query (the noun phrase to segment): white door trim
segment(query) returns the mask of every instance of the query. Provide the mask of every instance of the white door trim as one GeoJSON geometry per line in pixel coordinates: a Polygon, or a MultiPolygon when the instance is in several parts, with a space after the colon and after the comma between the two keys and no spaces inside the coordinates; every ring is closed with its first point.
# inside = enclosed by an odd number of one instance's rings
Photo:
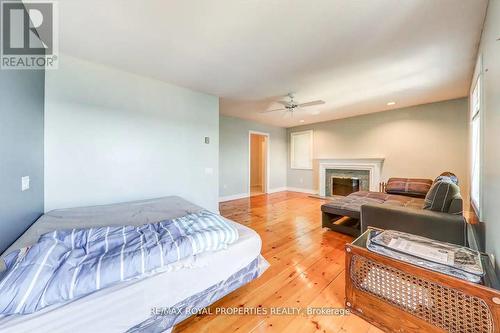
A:
{"type": "Polygon", "coordinates": [[[248,195],[251,196],[251,135],[254,134],[265,136],[267,137],[266,156],[266,166],[265,193],[269,193],[270,185],[270,134],[268,133],[251,130],[249,130],[248,139],[248,188],[248,195]]]}

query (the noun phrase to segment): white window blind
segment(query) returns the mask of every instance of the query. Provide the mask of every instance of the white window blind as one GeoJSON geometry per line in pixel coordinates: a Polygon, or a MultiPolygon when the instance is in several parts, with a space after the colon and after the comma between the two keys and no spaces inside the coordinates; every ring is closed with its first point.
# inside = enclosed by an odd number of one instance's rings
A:
{"type": "Polygon", "coordinates": [[[297,132],[291,133],[291,169],[312,169],[312,165],[313,153],[312,149],[313,145],[313,130],[297,132]]]}

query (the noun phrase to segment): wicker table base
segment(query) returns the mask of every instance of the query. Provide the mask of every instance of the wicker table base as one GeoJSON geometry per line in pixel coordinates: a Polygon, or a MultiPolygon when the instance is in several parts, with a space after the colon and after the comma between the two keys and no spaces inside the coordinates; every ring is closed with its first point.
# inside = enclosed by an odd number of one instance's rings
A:
{"type": "Polygon", "coordinates": [[[500,292],[492,287],[496,282],[496,277],[490,266],[487,270],[486,285],[476,284],[435,272],[371,252],[365,246],[369,230],[352,243],[346,245],[346,305],[355,313],[387,332],[445,332],[468,333],[492,333],[499,332],[500,318],[500,292]]]}

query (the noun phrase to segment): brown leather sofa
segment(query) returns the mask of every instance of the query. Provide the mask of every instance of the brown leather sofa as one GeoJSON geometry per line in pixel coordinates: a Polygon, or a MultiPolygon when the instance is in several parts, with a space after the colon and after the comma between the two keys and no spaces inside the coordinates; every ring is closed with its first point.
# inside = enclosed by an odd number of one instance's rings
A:
{"type": "Polygon", "coordinates": [[[322,225],[333,230],[349,234],[355,237],[366,230],[369,226],[406,232],[438,240],[461,245],[467,245],[466,228],[466,223],[462,213],[463,202],[459,192],[456,176],[453,185],[449,173],[443,173],[433,182],[423,199],[414,193],[408,195],[361,191],[353,193],[345,197],[337,198],[321,206],[323,216],[322,225]],[[447,196],[444,200],[443,195],[447,196]]]}

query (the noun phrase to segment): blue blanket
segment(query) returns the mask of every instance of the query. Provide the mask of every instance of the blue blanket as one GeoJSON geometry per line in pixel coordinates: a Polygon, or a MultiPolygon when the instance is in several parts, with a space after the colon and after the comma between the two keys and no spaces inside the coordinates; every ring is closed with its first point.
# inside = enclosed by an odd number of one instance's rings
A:
{"type": "Polygon", "coordinates": [[[32,246],[11,253],[5,258],[7,269],[1,276],[0,285],[0,314],[4,315],[33,313],[47,306],[73,300],[124,281],[143,277],[161,270],[163,266],[180,260],[189,256],[208,251],[215,251],[224,248],[238,239],[238,233],[235,227],[220,216],[207,211],[203,211],[180,218],[140,226],[106,227],[56,231],[42,235],[37,243],[32,246]]]}

